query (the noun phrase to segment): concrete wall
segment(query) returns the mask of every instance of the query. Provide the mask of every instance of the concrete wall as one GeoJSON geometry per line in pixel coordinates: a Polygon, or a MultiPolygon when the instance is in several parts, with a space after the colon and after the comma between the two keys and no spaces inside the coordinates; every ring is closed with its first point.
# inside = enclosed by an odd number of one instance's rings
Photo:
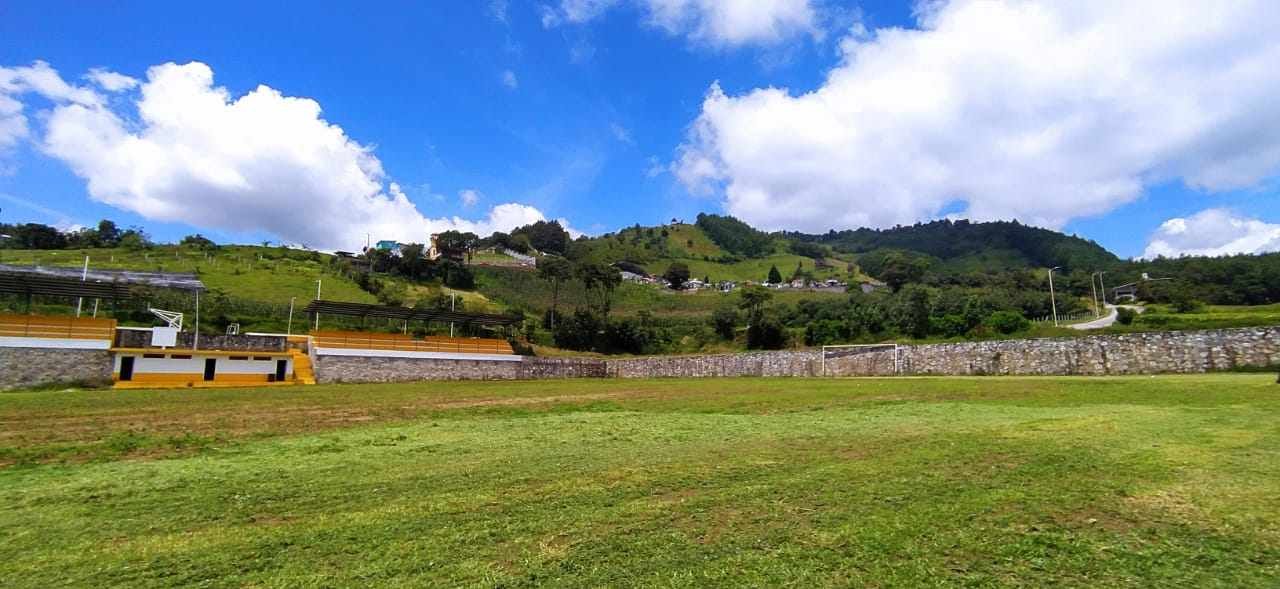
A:
{"type": "MultiPolygon", "coordinates": [[[[282,336],[250,335],[202,335],[199,339],[199,348],[203,350],[247,351],[269,351],[282,352],[286,350],[286,338],[282,336]]],[[[117,331],[116,347],[129,348],[150,348],[151,331],[122,329],[117,331]]],[[[191,349],[194,342],[194,334],[188,331],[177,333],[177,342],[175,348],[191,349]]]]}
{"type": "Polygon", "coordinates": [[[111,355],[108,351],[46,348],[0,348],[0,389],[36,386],[63,383],[110,384],[112,377],[111,355]]]}
{"type": "Polygon", "coordinates": [[[571,358],[522,358],[520,362],[497,361],[322,355],[316,355],[314,362],[315,374],[319,383],[356,382],[406,382],[436,380],[497,380],[605,377],[605,362],[600,360],[571,358]]]}
{"type": "MultiPolygon", "coordinates": [[[[1280,367],[1280,326],[1272,327],[1195,331],[1141,333],[1085,337],[952,343],[899,347],[897,361],[902,375],[1108,375],[1205,372],[1246,368],[1280,367]]],[[[820,351],[779,351],[699,356],[659,357],[607,360],[609,376],[625,378],[753,376],[817,376],[824,373],[820,351]]],[[[877,376],[894,374],[894,353],[892,348],[878,348],[826,359],[826,376],[877,376]]]]}

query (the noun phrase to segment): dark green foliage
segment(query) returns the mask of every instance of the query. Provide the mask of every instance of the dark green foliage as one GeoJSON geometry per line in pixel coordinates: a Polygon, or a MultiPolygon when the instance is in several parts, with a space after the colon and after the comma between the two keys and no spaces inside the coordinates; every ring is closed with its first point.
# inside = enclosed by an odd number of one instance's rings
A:
{"type": "Polygon", "coordinates": [[[212,251],[217,249],[217,244],[211,240],[198,233],[186,236],[181,240],[179,245],[205,251],[212,251]]]}
{"type": "Polygon", "coordinates": [[[673,262],[668,267],[662,276],[669,282],[671,288],[675,290],[682,290],[684,285],[690,278],[690,270],[687,264],[680,262],[673,262]]]}
{"type": "Polygon", "coordinates": [[[595,312],[601,316],[607,318],[611,309],[613,292],[621,283],[621,275],[617,268],[612,266],[593,262],[578,263],[574,269],[574,276],[582,283],[587,295],[587,305],[595,312]]]}
{"type": "Polygon", "coordinates": [[[737,311],[734,307],[725,305],[717,308],[713,313],[711,319],[711,324],[714,331],[721,339],[728,340],[734,339],[738,320],[738,315],[737,311]]]}
{"type": "Polygon", "coordinates": [[[730,253],[750,258],[761,257],[771,254],[774,248],[773,240],[770,236],[731,216],[725,216],[705,214],[698,214],[696,224],[716,244],[730,253]]]}
{"type": "Polygon", "coordinates": [[[543,253],[550,253],[563,256],[567,253],[570,241],[570,236],[557,221],[539,221],[533,224],[517,228],[511,234],[513,238],[522,235],[526,236],[530,245],[535,249],[543,253]]]}
{"type": "Polygon", "coordinates": [[[764,313],[749,325],[747,331],[747,349],[777,350],[786,347],[787,341],[787,335],[785,327],[779,318],[771,313],[764,313]]]}
{"type": "Polygon", "coordinates": [[[805,344],[811,346],[820,346],[845,341],[848,337],[848,328],[846,324],[836,320],[827,319],[810,322],[805,329],[805,344]]]}
{"type": "Polygon", "coordinates": [[[945,260],[961,258],[998,250],[1013,252],[1020,258],[1018,266],[1079,268],[1092,270],[1111,267],[1120,262],[1116,257],[1094,242],[1048,230],[1012,222],[973,223],[966,220],[941,220],[880,230],[863,228],[816,235],[789,233],[783,235],[794,240],[824,243],[847,253],[859,253],[882,249],[910,250],[945,260]]]}
{"type": "Polygon", "coordinates": [[[928,291],[918,286],[914,286],[904,290],[897,303],[896,318],[901,332],[916,338],[923,338],[928,336],[930,331],[930,304],[928,291]]]}
{"type": "Polygon", "coordinates": [[[985,325],[997,333],[1008,335],[1024,331],[1030,327],[1030,322],[1020,314],[1012,311],[996,311],[989,316],[985,321],[985,325]]]}
{"type": "Polygon", "coordinates": [[[1117,310],[1117,322],[1123,325],[1131,325],[1133,324],[1137,314],[1132,308],[1122,307],[1117,310]]]}
{"type": "Polygon", "coordinates": [[[794,254],[815,259],[824,259],[830,255],[829,248],[816,243],[803,241],[792,241],[789,247],[790,251],[794,254]]]}
{"type": "Polygon", "coordinates": [[[779,284],[783,281],[780,273],[775,264],[770,269],[766,281],[769,284],[779,284]]]}
{"type": "Polygon", "coordinates": [[[865,273],[883,281],[895,292],[899,291],[905,284],[918,282],[923,278],[931,263],[927,257],[917,253],[897,250],[879,250],[859,256],[859,265],[865,273]]]}
{"type": "Polygon", "coordinates": [[[5,247],[15,249],[62,249],[68,246],[67,237],[56,229],[42,224],[29,223],[16,225],[0,225],[0,233],[11,237],[0,242],[5,247]]]}

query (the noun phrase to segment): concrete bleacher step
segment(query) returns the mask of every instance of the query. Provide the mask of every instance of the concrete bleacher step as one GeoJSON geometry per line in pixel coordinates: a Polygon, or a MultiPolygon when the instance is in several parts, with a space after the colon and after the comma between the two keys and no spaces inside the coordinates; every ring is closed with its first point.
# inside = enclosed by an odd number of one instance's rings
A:
{"type": "Polygon", "coordinates": [[[293,361],[294,377],[293,381],[297,384],[310,385],[316,384],[314,370],[309,355],[297,349],[290,349],[289,353],[293,361]]]}

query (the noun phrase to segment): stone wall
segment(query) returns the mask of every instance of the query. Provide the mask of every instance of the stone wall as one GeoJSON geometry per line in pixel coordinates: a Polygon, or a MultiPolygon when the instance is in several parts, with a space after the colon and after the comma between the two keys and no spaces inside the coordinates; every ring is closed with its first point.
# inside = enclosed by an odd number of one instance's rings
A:
{"type": "Polygon", "coordinates": [[[606,360],[607,373],[609,377],[622,378],[708,377],[781,376],[816,376],[820,373],[821,351],[811,350],[807,351],[781,351],[689,356],[665,356],[606,360]]]}
{"type": "MultiPolygon", "coordinates": [[[[286,350],[286,338],[282,336],[240,335],[206,335],[202,334],[199,339],[199,348],[203,350],[254,351],[266,351],[281,352],[286,350]]],[[[143,348],[150,347],[151,331],[127,330],[117,330],[116,347],[131,348],[143,348]]],[[[184,331],[177,334],[176,348],[191,349],[194,343],[194,333],[184,331]]]]}
{"type": "Polygon", "coordinates": [[[1246,368],[1280,367],[1280,327],[1196,331],[1154,332],[1070,338],[953,343],[902,347],[899,352],[902,373],[912,375],[1112,375],[1171,373],[1198,373],[1246,368]]]}
{"type": "Polygon", "coordinates": [[[0,390],[21,387],[30,387],[57,384],[79,384],[102,385],[110,384],[112,380],[112,363],[110,353],[106,350],[92,350],[41,348],[20,348],[0,347],[0,390]]]}
{"type": "Polygon", "coordinates": [[[605,376],[605,362],[601,360],[577,358],[539,358],[523,357],[518,361],[455,360],[410,358],[317,355],[314,362],[317,381],[321,383],[355,382],[404,382],[438,380],[503,380],[569,378],[599,378],[605,376]]]}
{"type": "MultiPolygon", "coordinates": [[[[1109,375],[1210,372],[1247,368],[1280,367],[1280,326],[1273,327],[1173,332],[1157,332],[1065,338],[1030,339],[899,346],[897,362],[901,375],[1109,375]]],[[[885,376],[895,374],[893,348],[867,348],[854,350],[833,350],[823,364],[821,351],[784,351],[696,356],[654,357],[608,360],[608,376],[624,378],[771,376],[885,376]]]]}

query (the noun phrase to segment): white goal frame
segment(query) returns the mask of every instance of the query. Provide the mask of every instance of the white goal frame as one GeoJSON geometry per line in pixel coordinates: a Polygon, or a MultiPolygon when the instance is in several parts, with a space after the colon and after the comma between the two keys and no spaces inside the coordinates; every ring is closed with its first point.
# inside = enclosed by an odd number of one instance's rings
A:
{"type": "Polygon", "coordinates": [[[900,358],[899,351],[901,346],[895,343],[888,343],[884,344],[860,344],[838,345],[825,345],[821,346],[821,377],[827,377],[826,364],[826,354],[828,349],[870,348],[887,349],[892,348],[894,361],[894,376],[901,376],[900,358]]]}

